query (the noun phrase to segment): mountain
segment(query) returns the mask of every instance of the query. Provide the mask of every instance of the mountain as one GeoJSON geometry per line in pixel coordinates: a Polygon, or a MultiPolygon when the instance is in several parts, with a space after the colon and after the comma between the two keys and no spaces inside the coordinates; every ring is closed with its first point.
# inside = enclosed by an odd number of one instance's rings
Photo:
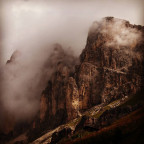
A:
{"type": "Polygon", "coordinates": [[[56,143],[61,144],[82,144],[80,143],[89,144],[97,143],[100,144],[114,144],[118,143],[123,144],[130,144],[128,143],[136,144],[140,144],[144,143],[143,136],[144,132],[144,126],[143,122],[144,118],[144,106],[143,108],[144,100],[144,93],[143,91],[139,91],[136,95],[131,96],[130,98],[122,99],[117,100],[105,105],[101,104],[93,107],[92,108],[87,110],[81,114],[81,116],[74,119],[65,124],[61,125],[54,129],[50,131],[48,131],[40,137],[31,143],[34,144],[45,144],[49,143],[54,144],[56,143]]]}
{"type": "Polygon", "coordinates": [[[125,99],[135,94],[142,89],[143,85],[143,76],[144,67],[143,63],[144,49],[144,42],[142,38],[144,34],[144,27],[131,24],[127,21],[111,17],[107,17],[98,22],[94,22],[89,31],[87,42],[85,48],[80,56],[80,64],[75,66],[75,71],[70,75],[69,68],[65,65],[61,64],[57,66],[57,70],[49,81],[48,84],[41,97],[40,112],[37,121],[38,122],[34,121],[33,126],[34,124],[34,131],[43,131],[47,129],[52,129],[60,125],[68,122],[73,119],[82,115],[82,113],[94,106],[101,104],[106,105],[116,100],[121,99],[125,99]]]}
{"type": "MultiPolygon", "coordinates": [[[[60,45],[56,44],[54,50],[60,52],[62,58],[58,59],[55,64],[55,70],[48,81],[46,86],[41,95],[39,111],[37,115],[34,119],[27,133],[28,138],[26,143],[33,141],[34,144],[47,143],[71,143],[80,143],[81,141],[87,143],[92,143],[92,141],[99,143],[104,143],[105,135],[109,135],[110,136],[105,138],[112,143],[118,143],[115,139],[109,139],[112,137],[120,138],[123,132],[124,124],[131,119],[140,121],[140,127],[143,114],[143,97],[144,69],[144,59],[143,61],[144,53],[144,27],[139,25],[131,25],[128,21],[110,17],[105,17],[101,21],[93,23],[89,31],[86,45],[80,56],[80,61],[78,64],[74,57],[69,55],[67,56],[60,45]],[[112,124],[116,121],[116,125],[112,124]],[[112,130],[112,134],[108,133],[112,130]],[[103,128],[107,127],[107,129],[103,128]],[[121,122],[121,129],[120,127],[121,122]]],[[[133,121],[131,120],[128,124],[127,129],[133,125],[133,121]]],[[[135,128],[140,128],[139,126],[135,128]]]]}

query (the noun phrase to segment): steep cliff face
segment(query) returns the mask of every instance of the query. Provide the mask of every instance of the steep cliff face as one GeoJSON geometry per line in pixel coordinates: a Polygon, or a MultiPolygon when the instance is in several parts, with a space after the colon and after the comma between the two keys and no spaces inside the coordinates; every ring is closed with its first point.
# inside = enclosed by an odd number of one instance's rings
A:
{"type": "Polygon", "coordinates": [[[49,63],[54,62],[51,60],[55,61],[53,66],[55,67],[50,79],[49,80],[47,86],[43,92],[40,101],[40,108],[39,115],[36,121],[34,121],[33,128],[50,128],[50,129],[55,127],[78,116],[79,106],[79,99],[78,88],[76,82],[76,81],[73,76],[74,76],[74,69],[76,62],[77,64],[77,59],[73,56],[64,51],[60,45],[55,45],[54,51],[51,55],[49,59],[49,63]]]}
{"type": "Polygon", "coordinates": [[[77,83],[79,91],[79,109],[82,110],[87,110],[85,109],[89,108],[94,105],[101,103],[101,96],[100,98],[101,91],[103,88],[103,81],[101,73],[101,70],[98,69],[97,66],[93,65],[92,63],[86,62],[82,62],[79,66],[77,71],[76,74],[77,83]]]}
{"type": "Polygon", "coordinates": [[[95,22],[92,26],[89,33],[86,46],[82,53],[80,57],[81,61],[81,65],[79,66],[78,79],[78,83],[80,94],[83,89],[86,89],[87,93],[82,94],[83,99],[85,103],[84,108],[97,104],[99,102],[109,103],[109,102],[122,97],[128,96],[135,93],[142,86],[143,72],[143,64],[144,46],[144,42],[142,38],[144,33],[144,28],[141,26],[131,25],[128,21],[117,19],[112,17],[108,17],[99,22],[95,22]],[[98,74],[94,76],[91,73],[90,67],[84,71],[88,71],[88,78],[92,80],[84,82],[85,77],[85,73],[83,71],[81,67],[87,63],[87,65],[91,65],[91,69],[93,67],[98,74]]]}
{"type": "Polygon", "coordinates": [[[41,98],[40,111],[40,121],[42,122],[49,119],[50,122],[52,123],[51,126],[55,126],[59,124],[56,123],[63,123],[67,121],[65,120],[69,120],[77,116],[78,112],[79,104],[79,100],[78,89],[74,78],[72,77],[70,77],[70,70],[67,66],[63,64],[59,64],[58,66],[58,70],[54,73],[51,79],[52,80],[49,80],[47,88],[44,90],[41,98]],[[56,120],[57,118],[57,122],[56,120]]]}
{"type": "Polygon", "coordinates": [[[143,39],[144,33],[144,28],[141,26],[132,25],[127,21],[118,19],[111,17],[106,17],[99,22],[95,22],[90,29],[89,34],[87,39],[87,43],[85,48],[80,56],[80,64],[75,66],[75,72],[71,73],[70,68],[62,62],[58,63],[56,72],[53,74],[51,79],[48,83],[47,87],[44,91],[41,98],[40,119],[41,123],[45,121],[47,126],[48,124],[50,129],[51,128],[70,120],[78,116],[80,112],[84,111],[89,108],[95,105],[102,103],[108,103],[119,98],[126,97],[136,93],[143,85],[143,73],[144,67],[143,63],[144,49],[144,43],[143,39]]]}

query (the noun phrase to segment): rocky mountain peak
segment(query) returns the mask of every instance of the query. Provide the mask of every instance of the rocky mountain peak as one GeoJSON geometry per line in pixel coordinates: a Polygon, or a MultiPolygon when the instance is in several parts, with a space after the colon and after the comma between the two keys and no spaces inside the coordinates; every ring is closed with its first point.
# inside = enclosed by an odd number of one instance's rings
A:
{"type": "MultiPolygon", "coordinates": [[[[141,53],[142,49],[143,48],[139,48],[141,44],[142,46],[143,40],[142,38],[144,33],[144,29],[142,26],[138,26],[130,24],[129,22],[124,20],[118,19],[111,17],[105,17],[107,18],[103,18],[100,22],[94,22],[90,29],[88,37],[86,46],[81,55],[81,62],[86,61],[90,61],[96,63],[97,63],[98,66],[103,66],[103,61],[100,59],[102,58],[101,56],[108,55],[112,55],[112,53],[116,56],[121,55],[119,60],[123,63],[123,59],[131,57],[131,58],[135,57],[135,58],[140,60],[142,57],[141,53]]],[[[128,60],[129,62],[130,64],[130,60],[128,60]]],[[[120,66],[123,67],[123,66],[124,65],[120,66]]]]}

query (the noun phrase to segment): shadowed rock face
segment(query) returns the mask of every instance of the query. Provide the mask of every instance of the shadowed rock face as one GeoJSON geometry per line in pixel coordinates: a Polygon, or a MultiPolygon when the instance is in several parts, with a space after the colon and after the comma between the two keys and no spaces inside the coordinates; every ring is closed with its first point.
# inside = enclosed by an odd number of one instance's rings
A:
{"type": "Polygon", "coordinates": [[[78,116],[79,111],[83,111],[95,105],[102,103],[108,103],[119,98],[120,98],[134,94],[142,87],[143,77],[143,70],[144,42],[142,38],[144,35],[144,28],[141,26],[132,25],[127,21],[118,19],[111,17],[106,17],[100,22],[95,22],[90,29],[89,34],[87,39],[87,43],[85,48],[80,56],[80,64],[75,66],[75,72],[71,73],[69,69],[65,64],[61,63],[57,64],[57,71],[53,75],[49,82],[47,87],[43,93],[41,100],[40,117],[40,121],[43,122],[45,121],[50,129],[56,126],[72,119],[78,116]]]}

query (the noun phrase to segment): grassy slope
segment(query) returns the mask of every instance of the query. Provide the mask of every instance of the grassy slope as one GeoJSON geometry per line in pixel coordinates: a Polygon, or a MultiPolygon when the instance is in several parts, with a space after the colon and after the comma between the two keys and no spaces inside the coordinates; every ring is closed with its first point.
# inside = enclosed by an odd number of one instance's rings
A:
{"type": "MultiPolygon", "coordinates": [[[[116,121],[111,125],[100,130],[96,132],[87,132],[83,130],[80,131],[76,133],[70,138],[66,138],[60,141],[59,143],[76,144],[95,144],[93,143],[102,144],[106,143],[109,144],[115,144],[119,143],[126,144],[144,144],[144,106],[142,106],[142,107],[135,111],[120,119],[116,121]]],[[[120,105],[120,107],[125,107],[123,106],[129,105],[134,106],[135,104],[142,103],[143,105],[144,97],[144,91],[140,91],[142,92],[139,92],[135,95],[129,98],[124,104],[120,105]]],[[[100,112],[93,116],[95,117],[99,116],[103,112],[100,112]]],[[[109,106],[106,106],[106,109],[109,109],[109,106]]]]}

